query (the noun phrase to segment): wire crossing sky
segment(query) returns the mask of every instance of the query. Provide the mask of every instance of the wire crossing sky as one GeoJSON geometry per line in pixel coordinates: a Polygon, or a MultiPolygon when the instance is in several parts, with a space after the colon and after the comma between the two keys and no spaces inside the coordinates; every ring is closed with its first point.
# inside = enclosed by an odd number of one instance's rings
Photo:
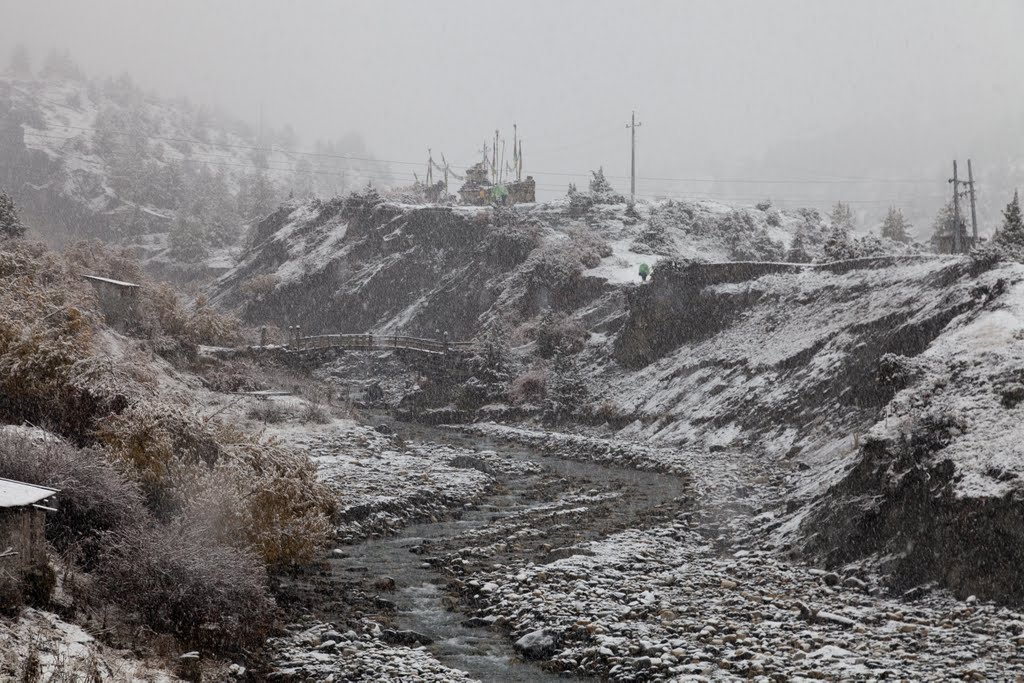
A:
{"type": "Polygon", "coordinates": [[[0,0],[0,47],[5,61],[16,43],[26,43],[38,65],[49,48],[68,49],[89,75],[116,75],[127,70],[146,89],[220,106],[253,123],[260,108],[271,125],[293,124],[307,150],[313,141],[359,131],[375,158],[427,163],[427,147],[462,169],[477,160],[481,146],[499,128],[510,141],[514,122],[524,140],[524,173],[550,171],[544,183],[564,187],[575,173],[601,166],[628,191],[629,132],[625,125],[633,108],[645,124],[638,131],[638,194],[699,192],[707,179],[793,180],[938,178],[938,191],[951,158],[974,155],[977,168],[986,169],[999,151],[996,131],[1024,122],[1024,91],[1018,84],[1024,61],[1024,4],[1016,0],[866,0],[854,3],[837,0],[674,0],[625,3],[599,0],[524,1],[514,4],[447,0],[435,3],[409,1],[139,0],[0,0]]]}

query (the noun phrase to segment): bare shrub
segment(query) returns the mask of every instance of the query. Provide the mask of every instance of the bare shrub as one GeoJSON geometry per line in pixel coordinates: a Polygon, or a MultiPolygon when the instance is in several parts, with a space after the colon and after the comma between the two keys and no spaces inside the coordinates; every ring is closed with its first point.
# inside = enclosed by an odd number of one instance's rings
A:
{"type": "Polygon", "coordinates": [[[95,552],[95,539],[100,532],[119,529],[133,524],[145,514],[139,486],[101,452],[95,450],[79,449],[60,443],[35,444],[25,439],[0,436],[0,476],[60,490],[60,506],[46,517],[47,538],[61,551],[75,545],[84,551],[83,557],[88,565],[95,552]]]}
{"type": "Polygon", "coordinates": [[[510,395],[513,402],[518,404],[542,400],[545,396],[548,379],[548,374],[544,369],[534,368],[522,374],[513,380],[510,395]]]}
{"type": "Polygon", "coordinates": [[[278,277],[272,273],[256,274],[243,282],[239,289],[240,294],[246,299],[252,302],[258,303],[262,303],[272,294],[278,283],[278,277]]]}
{"type": "Polygon", "coordinates": [[[131,466],[141,485],[149,507],[162,516],[166,516],[179,506],[180,496],[177,491],[190,475],[191,468],[201,465],[213,466],[224,452],[209,426],[183,406],[166,402],[134,404],[119,414],[108,416],[96,431],[98,437],[115,459],[131,466]]]}
{"type": "Polygon", "coordinates": [[[257,404],[249,408],[246,413],[247,418],[266,424],[278,424],[284,422],[287,418],[287,413],[279,406],[271,400],[260,400],[257,404]]]}
{"type": "Polygon", "coordinates": [[[300,417],[301,422],[305,424],[327,424],[331,422],[331,416],[326,407],[322,404],[315,402],[307,402],[301,410],[300,417]]]}
{"type": "Polygon", "coordinates": [[[624,411],[614,402],[606,400],[601,403],[594,411],[593,416],[603,422],[615,423],[617,421],[622,419],[625,415],[624,411]]]}
{"type": "Polygon", "coordinates": [[[541,319],[536,331],[537,353],[544,358],[550,358],[560,351],[569,354],[576,354],[584,349],[589,334],[582,324],[575,320],[555,314],[548,310],[541,319]]]}
{"type": "Polygon", "coordinates": [[[236,528],[239,536],[269,565],[279,566],[301,564],[311,561],[326,543],[333,528],[332,520],[337,508],[337,501],[334,493],[318,479],[316,466],[304,455],[285,448],[276,441],[225,435],[224,441],[232,441],[225,466],[235,471],[239,504],[235,506],[228,526],[236,528]]]}
{"type": "Polygon", "coordinates": [[[135,620],[159,632],[171,633],[189,646],[223,651],[256,646],[263,640],[274,622],[274,604],[266,589],[264,570],[253,554],[214,542],[206,535],[184,525],[140,527],[107,534],[96,575],[106,598],[132,613],[135,620]]]}
{"type": "Polygon", "coordinates": [[[235,359],[225,361],[210,359],[202,363],[197,363],[195,368],[207,387],[214,391],[227,393],[266,390],[269,386],[263,376],[263,372],[252,361],[235,359]]]}

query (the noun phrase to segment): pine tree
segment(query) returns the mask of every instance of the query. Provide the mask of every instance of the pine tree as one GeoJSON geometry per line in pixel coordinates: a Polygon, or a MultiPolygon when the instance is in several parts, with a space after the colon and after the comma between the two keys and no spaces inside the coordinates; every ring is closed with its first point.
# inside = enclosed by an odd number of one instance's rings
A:
{"type": "Polygon", "coordinates": [[[890,207],[885,218],[880,232],[883,238],[903,243],[909,243],[911,240],[908,230],[911,226],[902,213],[902,211],[894,207],[890,207]]]}
{"type": "Polygon", "coordinates": [[[808,263],[812,260],[805,247],[803,234],[798,230],[792,240],[789,249],[786,253],[785,260],[791,263],[808,263]]]}
{"type": "Polygon", "coordinates": [[[839,200],[834,206],[830,215],[830,218],[833,228],[840,228],[848,232],[855,228],[855,221],[853,212],[849,204],[845,204],[839,200]]]}
{"type": "Polygon", "coordinates": [[[589,185],[590,195],[594,203],[601,204],[613,204],[624,203],[626,199],[621,195],[616,193],[605,177],[602,166],[597,171],[592,173],[592,178],[589,185]]]}
{"type": "Polygon", "coordinates": [[[15,206],[12,198],[4,192],[0,190],[0,239],[18,238],[24,235],[26,231],[26,227],[21,223],[15,206]]]}
{"type": "Polygon", "coordinates": [[[832,229],[824,245],[824,255],[828,261],[837,261],[853,259],[859,257],[855,245],[851,239],[848,230],[841,224],[834,224],[832,229]]]}
{"type": "Polygon", "coordinates": [[[1015,191],[1013,198],[1003,211],[1004,219],[1002,226],[996,234],[995,238],[998,243],[1005,246],[1016,247],[1024,247],[1024,220],[1022,220],[1022,214],[1019,199],[1019,192],[1015,191]]]}
{"type": "Polygon", "coordinates": [[[183,212],[179,212],[171,229],[169,236],[170,251],[173,257],[181,262],[194,263],[205,259],[208,254],[208,239],[199,221],[187,215],[183,212]]]}

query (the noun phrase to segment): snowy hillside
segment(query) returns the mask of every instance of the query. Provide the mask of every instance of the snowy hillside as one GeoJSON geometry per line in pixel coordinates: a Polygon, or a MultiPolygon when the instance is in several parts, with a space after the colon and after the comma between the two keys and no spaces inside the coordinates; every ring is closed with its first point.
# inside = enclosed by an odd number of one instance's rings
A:
{"type": "Polygon", "coordinates": [[[751,209],[735,209],[713,202],[671,202],[639,203],[633,211],[624,204],[598,204],[581,211],[567,200],[502,208],[395,204],[372,193],[324,202],[288,203],[254,229],[249,250],[213,286],[214,299],[256,321],[303,325],[307,330],[356,332],[403,330],[431,335],[445,329],[456,338],[473,337],[497,321],[515,328],[549,308],[583,316],[585,307],[617,295],[640,280],[638,273],[641,262],[655,268],[662,259],[743,260],[755,259],[782,260],[795,233],[804,229],[808,251],[819,254],[826,229],[820,217],[751,209]]]}
{"type": "Polygon", "coordinates": [[[28,224],[41,235],[57,242],[87,238],[134,246],[157,260],[188,263],[205,261],[211,267],[222,269],[247,225],[266,216],[287,196],[330,195],[366,185],[369,180],[387,182],[387,169],[365,156],[354,159],[330,143],[313,152],[304,151],[291,129],[258,133],[251,126],[185,100],[165,100],[142,90],[128,78],[87,81],[79,76],[27,79],[0,75],[0,184],[13,195],[28,224]]]}

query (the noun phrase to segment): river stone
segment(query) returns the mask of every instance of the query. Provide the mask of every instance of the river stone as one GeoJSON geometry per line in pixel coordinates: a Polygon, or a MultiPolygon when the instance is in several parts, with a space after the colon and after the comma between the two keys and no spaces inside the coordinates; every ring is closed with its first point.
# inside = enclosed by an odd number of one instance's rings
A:
{"type": "Polygon", "coordinates": [[[433,639],[426,635],[412,630],[398,630],[387,629],[382,631],[379,637],[383,641],[391,645],[399,645],[410,646],[419,644],[422,645],[432,645],[433,639]]]}
{"type": "Polygon", "coordinates": [[[555,633],[546,629],[539,629],[526,634],[518,639],[514,644],[514,648],[526,657],[532,659],[542,659],[554,653],[557,648],[557,637],[555,633]]]}

